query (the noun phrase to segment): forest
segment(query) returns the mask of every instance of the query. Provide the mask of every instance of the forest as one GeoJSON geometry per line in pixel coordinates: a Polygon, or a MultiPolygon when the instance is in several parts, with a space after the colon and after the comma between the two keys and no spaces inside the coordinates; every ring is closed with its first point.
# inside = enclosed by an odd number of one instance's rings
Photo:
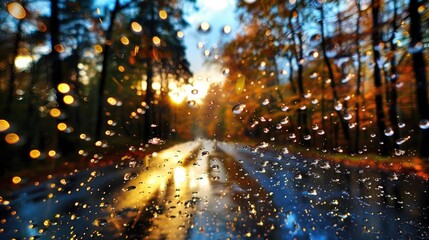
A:
{"type": "Polygon", "coordinates": [[[219,108],[221,128],[216,129],[234,139],[244,138],[265,140],[262,144],[267,146],[272,143],[299,145],[305,149],[316,149],[323,153],[343,153],[357,155],[372,153],[387,157],[420,156],[426,159],[429,155],[429,115],[427,73],[428,45],[428,4],[423,1],[378,0],[330,1],[317,0],[313,1],[239,1],[238,11],[243,30],[231,41],[225,44],[220,59],[227,79],[220,89],[227,99],[219,108]]]}
{"type": "Polygon", "coordinates": [[[225,82],[207,86],[208,92],[204,99],[197,98],[196,78],[190,70],[189,56],[185,55],[184,31],[189,25],[185,18],[186,10],[195,6],[194,0],[179,0],[107,1],[103,3],[87,0],[24,0],[20,1],[3,1],[0,13],[0,122],[1,175],[20,168],[38,165],[55,165],[64,158],[95,162],[117,146],[133,149],[144,149],[148,143],[160,144],[166,141],[183,141],[198,137],[246,143],[255,143],[260,149],[271,145],[310,149],[326,154],[343,153],[353,155],[377,154],[386,157],[429,157],[429,117],[427,69],[429,37],[429,6],[426,1],[412,0],[301,0],[243,0],[236,3],[239,26],[231,40],[225,41],[215,50],[202,48],[207,64],[220,65],[225,82]]]}

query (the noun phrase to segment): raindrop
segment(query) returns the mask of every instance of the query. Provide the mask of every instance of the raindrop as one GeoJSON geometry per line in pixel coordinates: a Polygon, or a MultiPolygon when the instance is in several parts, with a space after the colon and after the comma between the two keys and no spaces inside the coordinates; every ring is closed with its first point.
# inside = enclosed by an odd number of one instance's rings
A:
{"type": "Polygon", "coordinates": [[[323,129],[319,129],[317,132],[318,135],[324,135],[325,133],[323,129]]]}
{"type": "Polygon", "coordinates": [[[287,148],[285,146],[282,150],[283,155],[284,154],[288,154],[289,152],[287,148]]]}
{"type": "Polygon", "coordinates": [[[92,224],[97,227],[103,226],[103,227],[107,225],[107,220],[105,219],[97,219],[95,220],[94,220],[92,224]]]}
{"type": "Polygon", "coordinates": [[[410,139],[412,137],[408,136],[407,137],[401,138],[396,140],[396,144],[400,145],[404,143],[410,139]]]}
{"type": "Polygon", "coordinates": [[[246,106],[245,104],[238,104],[236,105],[232,108],[233,114],[237,115],[242,113],[246,106]]]}
{"type": "Polygon", "coordinates": [[[425,119],[421,120],[419,123],[419,127],[422,129],[429,129],[429,120],[425,119]]]}
{"type": "Polygon", "coordinates": [[[343,117],[343,119],[347,121],[352,119],[352,115],[348,112],[346,112],[343,117]]]}
{"type": "Polygon", "coordinates": [[[281,108],[282,111],[284,112],[288,111],[289,107],[285,105],[284,104],[281,108]]]}
{"type": "Polygon", "coordinates": [[[122,189],[123,193],[124,192],[130,191],[136,189],[136,186],[129,186],[127,187],[122,189]]]}
{"type": "Polygon", "coordinates": [[[392,136],[394,133],[393,129],[390,127],[389,127],[384,130],[384,134],[387,136],[392,136]]]}
{"type": "Polygon", "coordinates": [[[318,99],[313,99],[312,98],[311,103],[315,105],[316,104],[318,104],[318,99]]]}
{"type": "Polygon", "coordinates": [[[302,138],[304,138],[304,140],[310,140],[311,139],[311,135],[306,135],[302,138]]]}
{"type": "Polygon", "coordinates": [[[194,100],[191,100],[187,101],[188,108],[189,107],[193,108],[196,104],[196,101],[194,100]]]}
{"type": "Polygon", "coordinates": [[[314,130],[318,130],[319,128],[320,127],[316,124],[312,126],[313,131],[314,130]]]}
{"type": "Polygon", "coordinates": [[[396,156],[401,156],[405,154],[405,151],[400,149],[395,149],[395,151],[394,151],[396,156]]]}
{"type": "Polygon", "coordinates": [[[310,37],[310,42],[313,46],[317,46],[321,41],[321,35],[319,34],[315,34],[310,37]]]}
{"type": "Polygon", "coordinates": [[[154,145],[161,145],[165,143],[165,141],[159,138],[155,138],[157,137],[151,139],[147,142],[154,145]]]}
{"type": "Polygon", "coordinates": [[[312,96],[311,92],[308,92],[304,94],[304,98],[308,98],[307,99],[311,97],[312,96]]]}
{"type": "Polygon", "coordinates": [[[261,142],[258,146],[258,148],[265,148],[269,147],[269,144],[266,142],[261,142]]]}
{"type": "Polygon", "coordinates": [[[318,58],[319,54],[317,51],[313,50],[314,51],[310,51],[309,55],[310,59],[314,59],[318,58]]]}
{"type": "Polygon", "coordinates": [[[200,30],[204,32],[206,32],[210,30],[210,24],[207,22],[202,22],[199,27],[199,31],[200,30]]]}
{"type": "Polygon", "coordinates": [[[138,175],[139,174],[132,172],[134,173],[125,173],[124,178],[124,180],[128,181],[130,180],[134,180],[138,175]]]}
{"type": "Polygon", "coordinates": [[[202,156],[208,155],[210,153],[207,151],[202,151],[202,156]]]}
{"type": "Polygon", "coordinates": [[[263,131],[264,133],[268,133],[269,131],[269,129],[268,128],[264,128],[263,131]]]}
{"type": "Polygon", "coordinates": [[[341,102],[337,101],[336,100],[334,107],[335,110],[337,111],[341,111],[343,108],[343,106],[341,102]]]}
{"type": "Polygon", "coordinates": [[[196,89],[194,89],[190,92],[194,95],[197,95],[198,94],[198,90],[196,89]]]}
{"type": "Polygon", "coordinates": [[[269,99],[264,99],[262,103],[262,105],[266,106],[267,105],[270,103],[269,99]]]}
{"type": "Polygon", "coordinates": [[[224,76],[228,76],[230,72],[231,71],[227,68],[224,68],[222,71],[222,72],[224,76]]]}
{"type": "Polygon", "coordinates": [[[289,138],[291,139],[295,139],[296,137],[297,136],[293,133],[291,134],[289,134],[289,138]]]}
{"type": "Polygon", "coordinates": [[[353,75],[354,74],[348,74],[345,78],[341,80],[342,83],[346,83],[350,81],[352,79],[353,75]]]}
{"type": "Polygon", "coordinates": [[[399,122],[398,125],[399,128],[403,128],[407,125],[405,123],[401,122],[399,122]]]}
{"type": "Polygon", "coordinates": [[[277,124],[276,127],[276,129],[282,129],[282,125],[281,124],[277,124]]]}
{"type": "Polygon", "coordinates": [[[225,34],[229,34],[230,33],[232,29],[230,25],[226,25],[223,27],[223,31],[225,34]]]}
{"type": "Polygon", "coordinates": [[[307,108],[306,105],[302,105],[301,107],[300,105],[300,110],[305,110],[307,108]]]}
{"type": "Polygon", "coordinates": [[[254,3],[257,1],[255,0],[244,0],[245,3],[250,4],[254,3]]]}

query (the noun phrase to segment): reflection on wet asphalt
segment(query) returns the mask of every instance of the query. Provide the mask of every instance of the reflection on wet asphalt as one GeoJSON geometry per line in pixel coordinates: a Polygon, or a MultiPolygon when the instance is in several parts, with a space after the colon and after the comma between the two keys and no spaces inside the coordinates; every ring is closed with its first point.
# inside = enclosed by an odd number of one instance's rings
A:
{"type": "Polygon", "coordinates": [[[0,205],[0,239],[40,237],[44,239],[175,239],[338,239],[425,239],[429,238],[428,224],[428,183],[410,175],[380,172],[369,169],[349,169],[338,164],[317,160],[306,160],[287,154],[282,154],[207,140],[200,140],[177,145],[158,153],[151,158],[139,159],[125,156],[114,166],[77,172],[65,178],[53,179],[14,193],[0,205]]]}

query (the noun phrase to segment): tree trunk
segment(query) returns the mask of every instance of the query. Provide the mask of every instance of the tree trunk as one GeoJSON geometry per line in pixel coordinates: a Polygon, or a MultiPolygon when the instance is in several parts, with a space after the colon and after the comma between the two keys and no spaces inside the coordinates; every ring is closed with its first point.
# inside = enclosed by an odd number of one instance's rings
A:
{"type": "MultiPolygon", "coordinates": [[[[320,8],[321,18],[320,24],[321,32],[321,44],[323,55],[324,62],[328,70],[329,77],[331,81],[330,80],[330,85],[331,87],[334,100],[334,105],[339,99],[336,89],[336,83],[333,69],[326,52],[326,42],[324,30],[324,8],[323,4],[320,8]]],[[[348,124],[346,120],[344,120],[341,110],[336,110],[336,113],[340,122],[346,142],[346,146],[350,146],[350,134],[348,124]]]]}
{"type": "Polygon", "coordinates": [[[153,134],[151,125],[153,124],[152,120],[154,111],[153,112],[154,104],[153,102],[154,98],[154,93],[152,87],[154,73],[153,70],[153,60],[154,48],[153,44],[152,39],[155,35],[155,28],[154,24],[155,16],[155,7],[152,1],[149,7],[150,7],[150,21],[148,41],[149,41],[148,57],[146,61],[147,65],[147,77],[146,81],[147,83],[146,92],[145,96],[146,110],[144,118],[144,137],[145,142],[146,142],[153,137],[153,134]]]}
{"type": "Polygon", "coordinates": [[[14,41],[13,50],[13,54],[11,60],[10,66],[9,81],[8,95],[7,97],[5,109],[5,113],[7,114],[11,113],[14,96],[15,88],[16,70],[15,65],[15,61],[18,55],[19,47],[19,45],[22,39],[22,29],[23,19],[19,19],[16,28],[16,35],[14,41]]]}
{"type": "Polygon", "coordinates": [[[355,33],[355,40],[357,59],[357,64],[356,83],[355,100],[356,98],[355,105],[355,116],[356,120],[355,133],[355,138],[354,149],[355,153],[358,153],[360,149],[360,103],[361,93],[360,89],[361,85],[361,73],[362,65],[361,61],[360,44],[360,29],[361,9],[361,5],[360,0],[356,0],[356,5],[358,14],[357,18],[356,22],[357,21],[355,33]]]}
{"type": "Polygon", "coordinates": [[[388,88],[389,90],[389,117],[392,129],[393,129],[394,133],[393,137],[395,141],[394,140],[394,145],[397,150],[401,146],[396,143],[400,136],[400,130],[398,124],[398,118],[397,95],[397,91],[396,87],[397,77],[397,66],[395,53],[396,49],[396,43],[394,42],[395,36],[397,29],[397,23],[396,25],[397,17],[397,0],[393,0],[394,8],[394,14],[392,22],[391,27],[392,34],[389,40],[390,45],[391,49],[391,57],[390,62],[391,66],[390,71],[390,76],[387,77],[391,80],[388,88]]]}
{"type": "Polygon", "coordinates": [[[104,45],[103,54],[102,69],[99,82],[98,95],[97,104],[97,108],[95,136],[95,140],[101,140],[102,131],[104,124],[104,108],[104,91],[106,84],[107,80],[109,60],[110,54],[111,41],[111,37],[114,27],[116,16],[120,9],[120,0],[115,0],[115,6],[110,15],[110,24],[106,32],[106,36],[104,45]]]}
{"type": "Polygon", "coordinates": [[[379,49],[380,37],[379,22],[380,0],[372,0],[372,18],[373,22],[372,31],[372,44],[374,67],[373,75],[374,77],[374,83],[376,90],[375,96],[376,112],[376,120],[379,133],[379,141],[382,143],[379,150],[381,154],[386,156],[389,152],[388,147],[388,140],[384,132],[386,128],[384,111],[383,106],[382,87],[382,83],[381,72],[379,64],[380,54],[379,49]]]}
{"type": "MultiPolygon", "coordinates": [[[[57,86],[64,81],[63,77],[62,62],[60,58],[60,53],[57,49],[61,46],[60,43],[60,30],[59,7],[59,0],[51,0],[50,32],[51,44],[51,51],[50,55],[52,63],[51,76],[51,81],[53,86],[56,90],[56,100],[59,108],[63,114],[64,118],[60,120],[58,118],[57,121],[64,122],[69,116],[68,107],[63,100],[64,94],[57,90],[57,86]]],[[[69,140],[64,132],[59,132],[57,142],[59,150],[62,154],[66,155],[73,152],[75,145],[69,140]]]]}
{"type": "MultiPolygon", "coordinates": [[[[291,30],[294,48],[295,55],[295,59],[298,65],[298,73],[297,77],[298,89],[300,103],[304,100],[304,96],[303,71],[303,65],[301,61],[303,58],[303,39],[302,32],[298,31],[298,33],[296,33],[292,24],[291,19],[293,14],[292,10],[289,20],[289,25],[291,30]],[[298,41],[298,47],[295,39],[296,37],[298,41]]],[[[298,124],[301,127],[300,142],[304,142],[304,145],[308,146],[309,142],[303,139],[304,135],[309,135],[309,130],[307,122],[307,108],[303,110],[299,109],[297,110],[300,117],[297,119],[301,119],[298,124]]],[[[300,25],[299,20],[299,16],[297,16],[297,24],[300,25]]]]}
{"type": "MultiPolygon", "coordinates": [[[[423,53],[423,46],[422,25],[420,15],[418,10],[419,6],[419,0],[410,0],[409,6],[410,24],[410,34],[411,40],[410,44],[413,62],[413,69],[415,77],[416,83],[416,90],[417,104],[419,116],[419,121],[424,120],[429,121],[429,108],[427,87],[427,83],[425,65],[425,59],[423,53]]],[[[429,141],[429,128],[424,129],[420,128],[421,133],[420,150],[420,157],[429,157],[429,149],[427,145],[429,141]]]]}

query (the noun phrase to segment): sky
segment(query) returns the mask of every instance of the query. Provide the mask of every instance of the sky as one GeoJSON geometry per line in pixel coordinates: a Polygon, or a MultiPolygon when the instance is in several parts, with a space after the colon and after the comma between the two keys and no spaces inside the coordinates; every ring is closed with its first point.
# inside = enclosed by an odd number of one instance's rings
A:
{"type": "Polygon", "coordinates": [[[191,65],[191,70],[194,74],[194,79],[198,79],[210,82],[218,82],[223,81],[222,68],[221,66],[210,65],[204,63],[206,58],[204,55],[204,50],[211,49],[215,46],[220,46],[221,41],[225,41],[233,37],[238,26],[237,20],[235,14],[235,0],[197,0],[198,11],[192,11],[186,18],[190,25],[191,26],[184,30],[185,35],[184,39],[186,48],[186,56],[191,65]],[[202,32],[197,30],[203,21],[209,23],[211,30],[207,33],[202,32]],[[231,26],[232,30],[228,35],[222,34],[222,30],[225,25],[231,26]],[[204,47],[201,49],[198,48],[198,43],[204,43],[204,47]]]}

